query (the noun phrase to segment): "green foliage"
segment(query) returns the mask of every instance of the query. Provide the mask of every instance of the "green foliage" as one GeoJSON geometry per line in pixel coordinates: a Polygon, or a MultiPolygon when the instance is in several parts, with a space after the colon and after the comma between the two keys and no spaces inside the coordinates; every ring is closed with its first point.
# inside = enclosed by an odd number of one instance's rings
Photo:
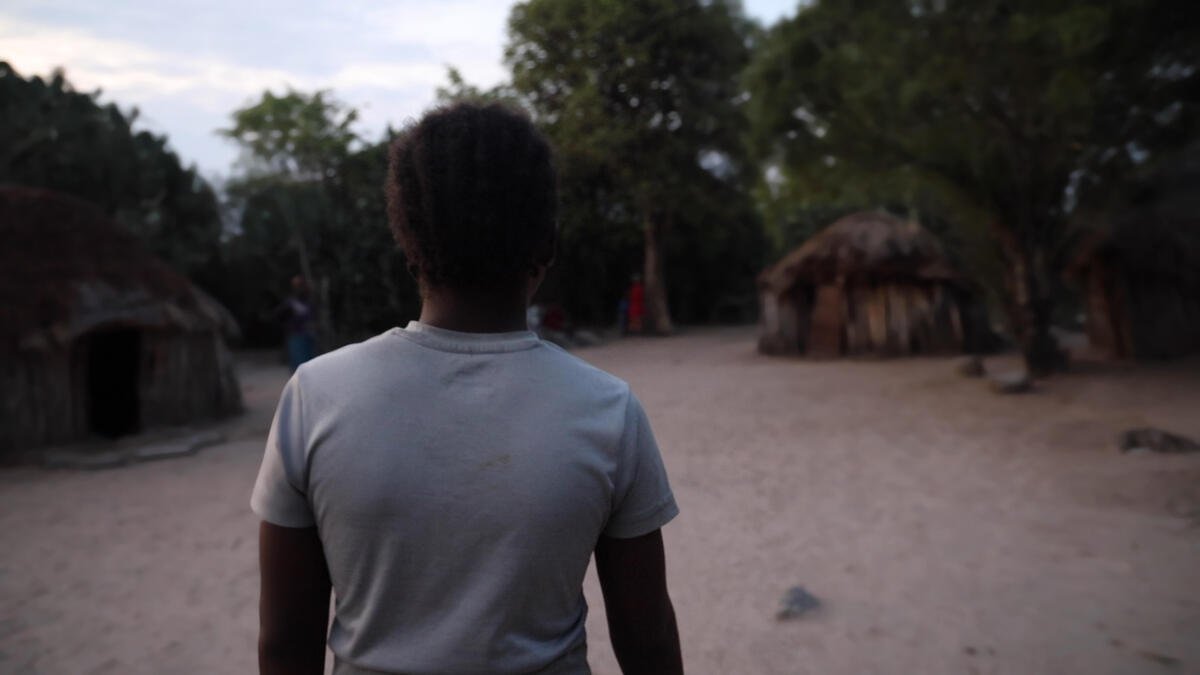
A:
{"type": "Polygon", "coordinates": [[[151,249],[186,274],[196,275],[216,259],[221,231],[218,203],[212,190],[193,168],[183,168],[177,156],[167,146],[166,137],[132,129],[138,112],[124,113],[114,104],[100,105],[97,93],[75,92],[60,70],[47,81],[39,77],[23,78],[6,63],[0,62],[0,161],[0,183],[18,184],[65,192],[94,203],[123,226],[142,237],[151,249]]]}
{"type": "Polygon", "coordinates": [[[250,174],[263,173],[276,178],[286,176],[298,180],[319,180],[336,170],[359,138],[351,128],[359,113],[334,99],[327,90],[306,94],[289,89],[283,96],[277,96],[266,90],[257,103],[237,110],[232,114],[233,126],[218,133],[237,142],[243,149],[250,174]]]}
{"type": "Polygon", "coordinates": [[[763,245],[759,223],[744,185],[754,169],[740,140],[745,128],[737,76],[748,59],[753,26],[733,3],[666,0],[633,3],[608,0],[533,0],[517,4],[511,12],[505,58],[512,71],[511,95],[529,109],[555,146],[560,171],[562,208],[560,270],[548,283],[547,294],[557,295],[583,321],[609,321],[631,274],[643,268],[641,245],[650,230],[662,239],[659,244],[665,264],[668,296],[684,321],[707,320],[716,295],[752,293],[754,274],[762,261],[763,245]]]}
{"type": "Polygon", "coordinates": [[[382,189],[387,170],[386,143],[362,144],[351,127],[358,115],[323,91],[310,94],[293,91],[278,97],[266,91],[258,102],[233,113],[233,128],[220,132],[240,143],[244,151],[242,174],[229,183],[229,193],[241,215],[236,234],[225,247],[228,271],[217,292],[249,327],[247,334],[258,343],[276,339],[280,330],[266,311],[278,303],[288,290],[290,277],[303,273],[317,288],[325,331],[323,338],[330,346],[365,337],[415,316],[419,308],[415,285],[405,272],[404,257],[393,242],[387,224],[382,189]],[[320,293],[320,288],[328,288],[327,303],[320,293]]]}
{"type": "Polygon", "coordinates": [[[1155,68],[1196,63],[1196,11],[1178,12],[1173,23],[1166,19],[1178,3],[1086,0],[1014,3],[994,0],[965,2],[819,2],[771,31],[747,76],[756,150],[773,155],[790,167],[810,166],[826,157],[847,161],[856,168],[885,172],[901,166],[917,170],[928,180],[940,182],[1033,240],[1052,244],[1063,227],[1063,194],[1076,170],[1088,171],[1096,178],[1126,175],[1132,166],[1129,152],[1110,153],[1104,162],[1096,161],[1109,150],[1132,142],[1151,147],[1173,136],[1152,118],[1155,111],[1195,96],[1195,77],[1169,80],[1146,75],[1155,68]]]}
{"type": "Polygon", "coordinates": [[[885,193],[904,198],[904,185],[929,185],[939,216],[967,224],[987,223],[995,238],[981,243],[1004,252],[1007,295],[1017,331],[1032,357],[1033,343],[1045,336],[1058,269],[1068,237],[1070,213],[1079,200],[1102,199],[1131,174],[1139,148],[1149,153],[1191,132],[1195,108],[1187,104],[1178,118],[1164,124],[1155,113],[1196,100],[1197,8],[1163,0],[1062,0],[1054,1],[950,0],[898,2],[875,0],[852,2],[819,1],[772,29],[746,76],[754,149],[786,168],[784,175],[820,186],[821,165],[835,165],[885,193]]]}
{"type": "MultiPolygon", "coordinates": [[[[633,272],[665,270],[665,293],[678,319],[691,322],[733,317],[724,308],[753,298],[755,277],[763,264],[854,209],[880,209],[918,219],[939,235],[961,268],[970,272],[1007,311],[1029,355],[1065,299],[1058,284],[1060,265],[1092,213],[1111,211],[1143,192],[1157,165],[1195,145],[1200,117],[1200,3],[1148,0],[817,0],[766,32],[746,19],[735,0],[527,0],[513,6],[505,55],[512,81],[488,90],[470,85],[453,67],[435,95],[443,102],[464,98],[498,100],[526,109],[554,144],[560,179],[560,247],[542,299],[563,305],[578,323],[609,323],[633,272]]],[[[368,143],[354,131],[357,113],[326,91],[268,93],[232,114],[230,127],[219,132],[243,148],[239,172],[228,186],[226,231],[214,192],[169,150],[164,137],[132,129],[137,116],[72,89],[63,76],[25,79],[0,63],[0,181],[61,190],[93,201],[182,271],[201,281],[233,309],[253,341],[273,341],[280,327],[265,318],[297,272],[326,287],[330,343],[363,337],[417,314],[417,292],[386,226],[383,193],[388,138],[368,143]]]]}
{"type": "Polygon", "coordinates": [[[469,83],[464,79],[457,68],[450,66],[447,70],[448,84],[435,88],[435,98],[439,104],[448,104],[460,100],[483,101],[496,101],[506,103],[519,108],[521,103],[516,93],[506,83],[485,90],[469,83]]]}

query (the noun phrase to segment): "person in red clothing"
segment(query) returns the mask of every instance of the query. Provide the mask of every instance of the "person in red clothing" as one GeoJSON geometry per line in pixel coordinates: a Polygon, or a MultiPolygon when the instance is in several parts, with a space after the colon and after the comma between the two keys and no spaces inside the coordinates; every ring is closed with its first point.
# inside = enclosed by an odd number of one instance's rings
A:
{"type": "Polygon", "coordinates": [[[644,287],[640,275],[634,275],[632,281],[629,291],[628,322],[628,329],[630,333],[643,333],[644,304],[644,287]]]}

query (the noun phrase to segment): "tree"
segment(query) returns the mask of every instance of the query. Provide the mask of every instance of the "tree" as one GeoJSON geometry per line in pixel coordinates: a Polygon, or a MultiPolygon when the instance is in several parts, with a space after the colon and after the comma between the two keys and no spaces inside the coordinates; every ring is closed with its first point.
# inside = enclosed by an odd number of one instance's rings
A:
{"type": "Polygon", "coordinates": [[[309,94],[290,90],[281,96],[266,91],[259,100],[232,113],[233,126],[219,132],[243,146],[242,173],[230,182],[229,191],[241,214],[237,236],[228,245],[230,264],[241,271],[233,276],[255,289],[242,294],[241,316],[254,317],[285,289],[298,268],[316,289],[321,306],[323,340],[327,345],[350,341],[393,325],[399,317],[413,312],[417,303],[414,282],[401,272],[407,268],[388,231],[382,193],[386,169],[386,140],[376,144],[364,143],[352,129],[358,114],[324,91],[309,94]]]}
{"type": "MultiPolygon", "coordinates": [[[[512,72],[511,89],[550,137],[558,154],[562,190],[564,251],[577,256],[573,273],[585,271],[595,251],[579,247],[584,241],[617,252],[641,237],[648,326],[660,335],[673,331],[664,264],[672,249],[687,256],[712,255],[712,264],[721,264],[721,252],[695,250],[707,244],[735,241],[752,268],[757,266],[755,243],[762,240],[744,185],[751,168],[740,138],[745,129],[737,77],[749,58],[753,29],[736,4],[719,0],[657,0],[638,2],[611,0],[529,0],[515,5],[510,16],[505,59],[512,72]]],[[[699,278],[696,270],[688,270],[688,279],[699,278]]]]}
{"type": "Polygon", "coordinates": [[[117,222],[141,238],[149,248],[187,276],[202,275],[215,261],[222,231],[216,195],[193,167],[183,167],[163,136],[133,129],[137,116],[136,109],[126,113],[113,104],[100,105],[98,93],[75,92],[62,71],[56,71],[47,81],[39,77],[23,78],[6,63],[0,62],[0,159],[0,183],[13,183],[64,192],[94,203],[117,222]]]}
{"type": "Polygon", "coordinates": [[[274,177],[295,180],[323,180],[334,177],[339,166],[360,139],[351,127],[357,121],[358,113],[335,99],[325,90],[307,94],[290,89],[280,97],[266,90],[258,102],[232,112],[233,126],[217,132],[235,141],[244,149],[243,162],[251,176],[264,173],[274,177]]]}
{"type": "Polygon", "coordinates": [[[758,147],[798,173],[819,163],[847,163],[870,175],[906,170],[987,215],[991,232],[1004,254],[1008,314],[1031,372],[1043,374],[1060,367],[1063,357],[1049,330],[1058,266],[1078,201],[1108,191],[1153,149],[1174,142],[1194,124],[1200,38],[1196,7],[1167,0],[1025,0],[861,0],[854,2],[823,0],[772,29],[747,74],[750,114],[758,147]]]}

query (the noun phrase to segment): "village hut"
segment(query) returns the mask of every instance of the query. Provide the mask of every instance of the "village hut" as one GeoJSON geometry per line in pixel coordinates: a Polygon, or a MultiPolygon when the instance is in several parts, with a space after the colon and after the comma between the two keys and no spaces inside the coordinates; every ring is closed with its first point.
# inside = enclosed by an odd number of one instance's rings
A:
{"type": "Polygon", "coordinates": [[[987,332],[982,312],[971,300],[971,295],[945,256],[938,239],[919,225],[883,213],[861,212],[841,218],[758,276],[761,307],[759,351],[770,354],[804,354],[819,357],[961,353],[974,348],[987,332]]]}
{"type": "Polygon", "coordinates": [[[1067,268],[1067,278],[1083,293],[1086,311],[1086,328],[1091,346],[1103,356],[1120,359],[1156,359],[1173,358],[1200,352],[1200,224],[1192,214],[1192,222],[1155,218],[1153,213],[1138,212],[1124,215],[1115,222],[1084,239],[1067,268]]]}
{"type": "Polygon", "coordinates": [[[238,329],[227,310],[157,258],[93,206],[64,194],[7,186],[0,191],[0,461],[31,448],[98,437],[116,437],[155,427],[192,423],[233,413],[241,409],[240,393],[224,338],[238,329]]]}

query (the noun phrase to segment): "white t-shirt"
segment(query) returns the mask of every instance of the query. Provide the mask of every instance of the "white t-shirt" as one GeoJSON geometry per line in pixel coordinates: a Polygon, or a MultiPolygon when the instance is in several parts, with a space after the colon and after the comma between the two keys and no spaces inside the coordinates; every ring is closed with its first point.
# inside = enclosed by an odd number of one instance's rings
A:
{"type": "Polygon", "coordinates": [[[284,527],[318,527],[337,600],[329,644],[336,656],[335,673],[588,674],[584,628],[586,610],[581,583],[599,535],[626,539],[655,531],[679,513],[648,420],[628,385],[528,333],[462,334],[415,322],[303,364],[284,388],[250,504],[261,519],[284,527]]]}

